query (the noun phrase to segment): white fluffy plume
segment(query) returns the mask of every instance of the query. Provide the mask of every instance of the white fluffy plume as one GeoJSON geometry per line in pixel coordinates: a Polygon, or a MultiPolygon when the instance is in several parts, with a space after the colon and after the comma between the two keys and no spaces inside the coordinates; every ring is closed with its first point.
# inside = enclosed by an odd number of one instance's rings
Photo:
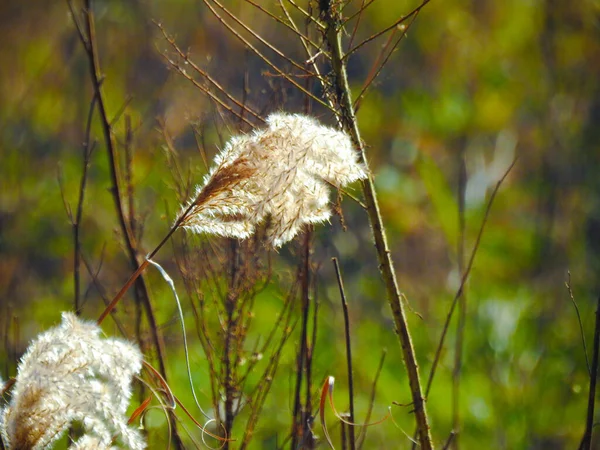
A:
{"type": "Polygon", "coordinates": [[[0,414],[0,429],[7,449],[49,449],[74,421],[81,423],[86,433],[80,442],[75,442],[71,448],[88,448],[109,449],[115,441],[132,450],[143,450],[146,446],[140,433],[127,425],[126,412],[131,394],[131,378],[141,370],[142,355],[134,345],[118,339],[101,339],[98,325],[80,320],[72,313],[63,313],[60,325],[38,336],[32,343],[20,361],[10,404],[0,414]]]}
{"type": "Polygon", "coordinates": [[[198,233],[208,233],[243,239],[252,235],[257,225],[268,220],[267,238],[274,247],[279,247],[293,238],[304,224],[322,222],[329,219],[329,185],[341,187],[367,176],[365,166],[358,162],[358,156],[349,137],[345,133],[323,125],[314,119],[303,115],[279,113],[270,115],[267,120],[267,127],[246,135],[231,138],[222,151],[215,159],[215,165],[197,190],[193,200],[194,206],[182,223],[183,227],[198,233]]]}

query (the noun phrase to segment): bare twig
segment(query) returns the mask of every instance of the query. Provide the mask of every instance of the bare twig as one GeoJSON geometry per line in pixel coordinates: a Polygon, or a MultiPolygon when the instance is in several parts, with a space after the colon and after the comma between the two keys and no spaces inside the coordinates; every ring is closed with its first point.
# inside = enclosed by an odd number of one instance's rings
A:
{"type": "MultiPolygon", "coordinates": [[[[105,304],[108,305],[110,301],[106,295],[106,291],[98,279],[98,277],[102,267],[102,260],[97,269],[93,270],[89,261],[88,261],[83,254],[81,258],[92,281],[92,283],[98,293],[105,304]]],[[[125,339],[129,339],[125,328],[117,316],[115,311],[113,309],[112,314],[113,320],[116,326],[120,333],[125,339]]]]}
{"type": "Polygon", "coordinates": [[[359,49],[363,46],[382,35],[400,25],[413,16],[419,13],[420,11],[430,0],[423,0],[422,3],[406,15],[402,17],[389,26],[371,36],[355,46],[344,55],[344,59],[348,57],[359,49]]]}
{"type": "MultiPolygon", "coordinates": [[[[190,59],[188,54],[184,52],[176,43],[173,37],[168,34],[160,22],[154,22],[161,32],[167,42],[181,59],[220,93],[242,110],[248,111],[251,115],[263,123],[265,123],[264,118],[244,103],[234,97],[213,78],[190,59]]],[[[178,63],[174,61],[166,54],[162,53],[168,63],[178,71],[182,75],[191,82],[216,103],[233,115],[246,123],[251,127],[255,125],[240,114],[233,110],[233,108],[218,97],[207,87],[201,84],[187,73],[178,63]]]]}
{"type": "Polygon", "coordinates": [[[321,31],[325,31],[326,27],[326,26],[313,17],[314,16],[305,10],[292,0],[286,0],[295,8],[308,20],[309,20],[317,26],[321,31]]]}
{"type": "Polygon", "coordinates": [[[357,16],[358,16],[353,28],[349,41],[347,45],[347,50],[350,50],[360,24],[362,18],[362,14],[367,7],[376,0],[370,0],[365,4],[366,0],[362,0],[361,5],[358,12],[352,15],[345,19],[345,23],[348,23],[348,21],[357,16]]]}
{"type": "Polygon", "coordinates": [[[449,449],[451,444],[452,444],[456,437],[456,432],[452,430],[442,448],[442,450],[446,450],[449,449]]]}
{"type": "Polygon", "coordinates": [[[265,8],[258,4],[252,0],[244,0],[266,14],[271,18],[277,22],[285,26],[290,30],[296,34],[300,39],[309,43],[316,49],[319,50],[319,45],[314,42],[306,35],[300,32],[292,23],[286,9],[284,9],[286,12],[286,16],[291,23],[287,23],[279,17],[269,11],[265,8]]]}
{"type": "Polygon", "coordinates": [[[308,348],[308,325],[310,302],[309,294],[310,292],[310,261],[312,230],[308,229],[304,234],[304,240],[302,248],[303,252],[302,260],[299,269],[301,285],[301,309],[302,313],[300,345],[298,352],[296,370],[296,382],[294,392],[293,418],[292,433],[291,450],[296,449],[299,442],[304,443],[306,436],[304,436],[306,415],[306,405],[302,405],[301,396],[301,391],[306,367],[308,348]]]}
{"type": "Polygon", "coordinates": [[[83,159],[82,170],[76,214],[71,220],[73,230],[74,246],[73,264],[74,274],[74,305],[76,314],[80,316],[81,310],[81,301],[80,294],[81,290],[80,283],[81,252],[80,231],[80,227],[83,211],[83,206],[86,187],[88,170],[90,163],[90,159],[94,149],[94,145],[90,142],[91,134],[91,125],[97,98],[95,94],[90,104],[86,125],[83,146],[83,159]]]}
{"type": "Polygon", "coordinates": [[[305,73],[307,75],[312,76],[317,75],[306,68],[306,67],[298,63],[290,58],[274,46],[264,39],[257,33],[249,27],[232,13],[223,5],[217,0],[211,0],[215,5],[224,12],[235,22],[239,25],[261,43],[273,52],[293,66],[305,73]]]}
{"type": "MultiPolygon", "coordinates": [[[[315,46],[310,39],[310,38],[303,35],[302,34],[284,4],[283,0],[279,0],[280,7],[286,16],[293,30],[295,30],[300,36],[300,40],[307,56],[307,64],[311,64],[316,77],[323,87],[325,85],[325,81],[322,76],[320,72],[319,68],[316,62],[316,58],[311,49],[308,45],[310,43],[315,46]]],[[[309,30],[307,26],[306,35],[309,35],[309,30]]],[[[318,52],[316,54],[322,50],[317,47],[318,52]]],[[[328,103],[332,106],[331,102],[328,103]]],[[[307,96],[307,100],[309,99],[307,96]]]]}
{"type": "Polygon", "coordinates": [[[373,83],[375,79],[379,76],[383,69],[387,64],[391,56],[401,41],[406,37],[409,30],[416,19],[417,14],[413,14],[410,21],[406,26],[402,25],[401,36],[396,40],[394,44],[388,52],[382,62],[381,59],[396,33],[396,29],[394,30],[379,56],[374,63],[370,72],[362,87],[361,91],[354,102],[355,108],[355,112],[359,110],[361,102],[370,87],[373,83]]]}
{"type": "Polygon", "coordinates": [[[574,298],[574,295],[572,290],[571,279],[571,274],[569,270],[567,273],[568,278],[565,285],[567,289],[571,300],[574,306],[577,316],[582,342],[588,373],[591,377],[591,371],[586,342],[585,335],[582,322],[580,313],[579,308],[574,298]]]}
{"type": "MultiPolygon", "coordinates": [[[[349,422],[353,424],[354,422],[354,389],[352,363],[352,359],[350,335],[350,329],[348,307],[339,265],[337,258],[332,258],[335,269],[338,286],[339,287],[344,319],[345,340],[346,350],[348,381],[349,409],[349,422]]],[[[355,450],[355,440],[354,425],[348,427],[349,450],[355,450]]]]}
{"type": "Polygon", "coordinates": [[[592,363],[591,370],[587,412],[586,427],[583,439],[580,448],[584,450],[592,450],[592,437],[594,418],[594,412],[596,393],[596,387],[598,371],[600,344],[600,295],[597,301],[593,348],[592,363]]]}
{"type": "MultiPolygon", "coordinates": [[[[473,265],[474,259],[479,247],[484,230],[495,198],[502,184],[517,162],[517,158],[515,158],[497,183],[491,195],[486,208],[483,219],[476,238],[475,243],[465,270],[462,275],[460,284],[451,304],[451,306],[446,318],[442,332],[430,371],[425,392],[426,397],[429,394],[441,355],[446,335],[447,334],[454,311],[460,299],[463,294],[463,290],[473,265]]],[[[412,449],[416,449],[416,445],[413,443],[412,449]]]]}
{"type": "MultiPolygon", "coordinates": [[[[374,0],[369,0],[366,4],[364,0],[363,0],[361,6],[358,11],[345,18],[344,19],[344,25],[345,25],[350,21],[356,17],[359,16],[359,17],[358,21],[360,21],[360,17],[364,11],[365,10],[372,4],[376,1],[374,0]]],[[[352,40],[353,39],[351,39],[350,44],[352,40]]],[[[350,49],[351,45],[349,45],[350,49]]]]}
{"type": "Polygon", "coordinates": [[[278,67],[272,62],[261,52],[239,33],[228,23],[223,18],[214,8],[211,4],[211,2],[220,5],[214,0],[203,0],[204,3],[218,20],[238,39],[248,48],[251,50],[269,66],[287,81],[310,98],[332,112],[335,113],[328,104],[315,95],[308,91],[295,80],[278,67]]]}

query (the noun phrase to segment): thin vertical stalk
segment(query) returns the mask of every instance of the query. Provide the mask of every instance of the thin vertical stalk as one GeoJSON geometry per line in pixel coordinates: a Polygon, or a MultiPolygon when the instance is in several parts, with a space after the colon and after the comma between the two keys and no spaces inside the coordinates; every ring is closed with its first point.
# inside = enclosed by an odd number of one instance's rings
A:
{"type": "Polygon", "coordinates": [[[301,394],[301,390],[307,365],[308,341],[308,335],[310,280],[310,260],[312,231],[310,228],[304,233],[303,252],[303,256],[300,267],[301,281],[301,302],[302,314],[300,348],[298,352],[296,372],[296,382],[294,394],[293,421],[291,445],[290,449],[295,450],[300,442],[312,449],[310,430],[305,430],[305,424],[311,411],[306,411],[306,405],[302,406],[301,394]]]}
{"type": "MultiPolygon", "coordinates": [[[[403,352],[403,357],[407,370],[416,420],[419,431],[419,442],[423,450],[429,450],[433,448],[428,418],[419,375],[417,362],[403,306],[389,247],[378,204],[373,178],[369,176],[363,183],[363,189],[365,200],[375,242],[379,265],[386,288],[388,299],[403,352]]],[[[334,79],[334,90],[337,102],[341,111],[341,120],[345,131],[349,133],[355,146],[360,152],[362,162],[368,167],[366,154],[354,112],[343,52],[342,52],[340,19],[339,14],[335,12],[331,2],[326,0],[319,3],[323,18],[327,26],[325,36],[331,51],[331,60],[334,79]]]]}
{"type": "MultiPolygon", "coordinates": [[[[224,411],[225,417],[224,429],[226,437],[231,436],[233,425],[235,419],[234,404],[236,396],[236,365],[234,360],[236,356],[236,347],[237,320],[236,307],[239,299],[237,286],[239,263],[239,245],[236,240],[230,238],[230,260],[229,275],[230,273],[229,288],[225,302],[226,324],[223,357],[223,377],[222,379],[225,397],[224,411]]],[[[223,449],[229,450],[229,441],[225,441],[223,449]]]]}
{"type": "Polygon", "coordinates": [[[353,427],[348,425],[342,420],[340,420],[341,448],[341,450],[348,450],[348,442],[349,438],[347,434],[346,430],[353,427]]]}
{"type": "Polygon", "coordinates": [[[591,368],[590,383],[587,412],[586,427],[583,439],[580,448],[584,450],[592,450],[592,436],[594,421],[594,414],[596,391],[596,387],[598,371],[600,340],[600,297],[599,295],[597,302],[594,336],[592,365],[591,368]]]}
{"type": "MultiPolygon", "coordinates": [[[[339,265],[337,258],[332,258],[335,268],[338,286],[339,287],[344,319],[345,340],[347,364],[348,380],[349,410],[349,422],[354,424],[354,395],[353,372],[350,334],[350,330],[348,306],[339,265]]],[[[355,450],[355,439],[354,426],[350,425],[348,428],[348,432],[349,446],[350,450],[355,450]]]]}

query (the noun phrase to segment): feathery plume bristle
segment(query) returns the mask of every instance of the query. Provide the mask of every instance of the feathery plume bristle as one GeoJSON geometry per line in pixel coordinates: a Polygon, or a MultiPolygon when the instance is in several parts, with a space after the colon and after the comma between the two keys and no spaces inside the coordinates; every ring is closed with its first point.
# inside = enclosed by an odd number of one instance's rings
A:
{"type": "MultiPolygon", "coordinates": [[[[270,218],[266,237],[271,245],[279,247],[293,238],[304,224],[327,221],[331,214],[329,207],[329,183],[339,188],[367,176],[365,165],[358,161],[358,156],[348,135],[341,131],[322,125],[312,117],[296,114],[277,113],[268,116],[266,129],[257,130],[250,134],[231,138],[215,159],[215,165],[205,178],[203,185],[197,187],[192,208],[180,225],[196,233],[209,233],[243,239],[251,236],[258,225],[270,218]]],[[[181,210],[187,210],[189,204],[181,210]]]]}
{"type": "Polygon", "coordinates": [[[60,325],[41,334],[32,343],[20,361],[10,404],[0,412],[0,429],[7,449],[48,449],[67,429],[73,422],[79,422],[83,427],[87,435],[71,448],[89,448],[110,449],[115,439],[131,450],[143,450],[146,446],[140,433],[127,425],[126,412],[131,394],[131,378],[141,370],[142,355],[134,345],[118,339],[101,339],[100,334],[101,330],[96,324],[82,321],[70,313],[63,313],[60,325]]]}

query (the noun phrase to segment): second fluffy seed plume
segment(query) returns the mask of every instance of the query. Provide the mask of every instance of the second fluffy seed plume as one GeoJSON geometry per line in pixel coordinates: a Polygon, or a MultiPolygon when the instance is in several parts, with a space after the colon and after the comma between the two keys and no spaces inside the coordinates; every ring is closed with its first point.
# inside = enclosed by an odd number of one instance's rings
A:
{"type": "Polygon", "coordinates": [[[196,191],[194,198],[181,211],[186,211],[191,207],[180,226],[197,233],[207,233],[242,239],[250,237],[261,223],[267,222],[267,241],[274,247],[279,247],[292,239],[304,224],[327,221],[331,214],[329,207],[329,184],[339,188],[353,182],[367,177],[366,167],[361,163],[348,135],[343,132],[323,125],[313,118],[298,114],[276,113],[267,117],[267,127],[248,134],[231,138],[215,159],[215,164],[196,191]]]}
{"type": "Polygon", "coordinates": [[[142,355],[136,346],[120,339],[101,337],[101,329],[94,323],[82,321],[73,314],[64,312],[61,324],[39,335],[31,344],[19,362],[18,373],[9,404],[0,410],[0,435],[7,450],[27,449],[38,450],[49,450],[74,422],[80,423],[86,433],[70,446],[69,450],[114,450],[116,440],[129,450],[142,450],[147,448],[141,433],[129,425],[126,413],[132,393],[131,385],[132,377],[140,372],[142,364],[142,355]]]}

